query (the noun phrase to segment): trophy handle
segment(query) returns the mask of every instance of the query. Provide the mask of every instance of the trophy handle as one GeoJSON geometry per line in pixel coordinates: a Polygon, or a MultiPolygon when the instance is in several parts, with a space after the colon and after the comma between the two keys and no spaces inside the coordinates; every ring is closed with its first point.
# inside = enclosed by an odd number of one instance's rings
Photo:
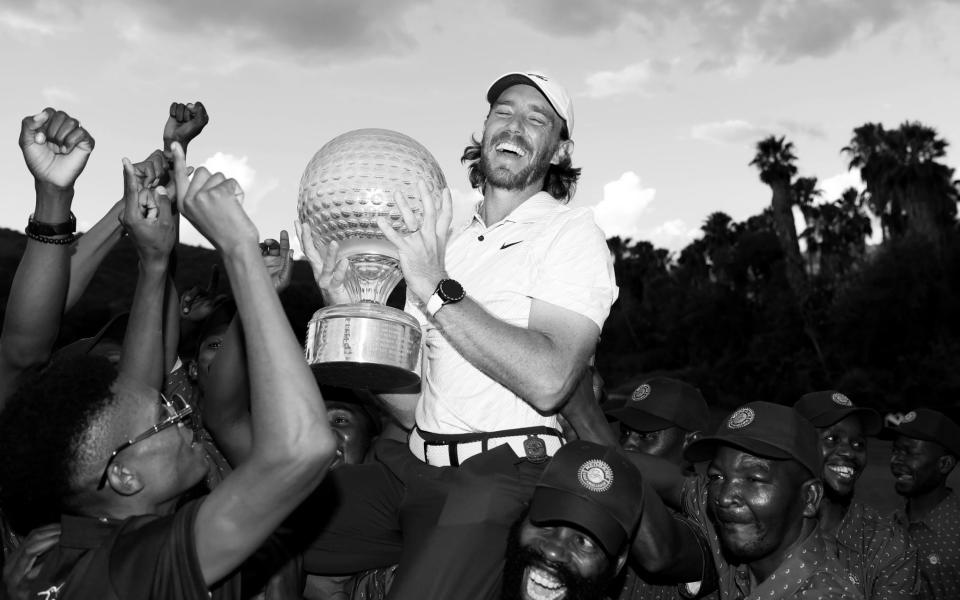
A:
{"type": "Polygon", "coordinates": [[[385,306],[391,293],[403,276],[398,259],[380,254],[366,253],[350,255],[348,259],[350,265],[345,276],[344,285],[350,297],[353,302],[372,302],[385,306]]]}

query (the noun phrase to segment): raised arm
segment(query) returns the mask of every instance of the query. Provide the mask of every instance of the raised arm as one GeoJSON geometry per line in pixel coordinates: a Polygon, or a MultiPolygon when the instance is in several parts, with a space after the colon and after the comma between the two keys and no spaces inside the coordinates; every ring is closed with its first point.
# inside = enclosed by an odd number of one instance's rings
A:
{"type": "Polygon", "coordinates": [[[0,408],[13,389],[16,379],[25,369],[47,362],[58,334],[69,282],[70,256],[74,246],[71,208],[75,181],[83,170],[94,147],[94,140],[78,121],[62,111],[47,108],[36,116],[23,118],[19,140],[26,164],[35,181],[36,201],[32,219],[39,225],[41,235],[30,235],[10,290],[0,341],[0,408]],[[71,233],[56,233],[66,230],[71,233]]]}
{"type": "MultiPolygon", "coordinates": [[[[237,466],[247,459],[252,448],[252,422],[249,408],[250,386],[246,370],[246,351],[241,318],[238,313],[232,320],[224,336],[221,348],[210,366],[204,390],[203,411],[204,422],[225,455],[232,465],[237,466]]],[[[280,241],[269,239],[259,244],[264,263],[278,293],[282,292],[289,285],[292,272],[292,261],[287,231],[281,231],[280,241]]]]}
{"type": "Polygon", "coordinates": [[[251,391],[252,445],[250,455],[214,489],[201,505],[194,525],[198,560],[206,581],[212,584],[233,570],[259,546],[323,478],[337,447],[318,388],[284,313],[258,247],[258,233],[236,199],[242,192],[236,182],[199,168],[188,183],[181,149],[173,145],[179,204],[183,215],[219,250],[234,290],[238,312],[243,320],[251,391]]]}
{"type": "Polygon", "coordinates": [[[139,274],[129,321],[125,334],[119,369],[121,375],[156,389],[162,388],[166,373],[163,342],[164,296],[169,258],[177,237],[175,219],[170,199],[164,186],[149,187],[154,181],[145,179],[128,160],[124,158],[124,195],[123,224],[133,241],[139,257],[139,274]]]}

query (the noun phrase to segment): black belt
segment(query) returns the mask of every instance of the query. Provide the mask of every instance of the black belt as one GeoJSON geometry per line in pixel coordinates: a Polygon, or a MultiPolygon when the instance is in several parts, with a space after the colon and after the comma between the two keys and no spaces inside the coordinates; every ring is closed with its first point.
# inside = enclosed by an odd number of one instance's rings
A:
{"type": "Polygon", "coordinates": [[[429,446],[446,446],[448,449],[450,465],[455,467],[460,465],[457,450],[457,445],[467,443],[481,443],[481,452],[487,452],[489,440],[513,437],[528,436],[529,440],[524,442],[524,446],[527,451],[527,459],[533,462],[543,462],[548,458],[543,442],[536,436],[543,435],[554,436],[563,442],[563,435],[559,430],[545,426],[528,427],[490,432],[482,432],[458,434],[441,434],[425,431],[417,427],[417,433],[423,440],[423,453],[426,458],[429,446]]]}

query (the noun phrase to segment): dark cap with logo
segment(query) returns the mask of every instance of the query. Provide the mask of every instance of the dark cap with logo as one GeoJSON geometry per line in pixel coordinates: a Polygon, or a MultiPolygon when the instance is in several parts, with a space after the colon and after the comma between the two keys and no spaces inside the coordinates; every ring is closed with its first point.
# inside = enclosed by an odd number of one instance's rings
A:
{"type": "Polygon", "coordinates": [[[918,408],[903,415],[900,419],[899,423],[888,428],[883,437],[895,437],[899,435],[915,439],[936,442],[953,454],[960,457],[960,425],[939,411],[930,409],[918,408]]]}
{"type": "Polygon", "coordinates": [[[679,427],[687,431],[706,431],[709,426],[709,411],[706,402],[698,389],[691,385],[678,380],[664,377],[656,377],[648,380],[637,387],[623,406],[606,412],[608,416],[616,419],[632,429],[642,432],[656,431],[672,427],[679,427]]]}
{"type": "Polygon", "coordinates": [[[795,460],[808,469],[811,475],[819,477],[822,468],[817,431],[813,424],[791,407],[760,401],[749,403],[739,408],[726,418],[714,434],[697,440],[685,449],[684,456],[693,462],[712,459],[718,446],[723,445],[735,447],[764,458],[795,460]]]}
{"type": "Polygon", "coordinates": [[[826,390],[805,394],[794,405],[794,409],[806,418],[818,428],[828,427],[851,415],[859,417],[865,435],[875,435],[881,432],[882,422],[880,415],[875,411],[869,408],[855,406],[847,396],[835,390],[826,390]]]}
{"type": "Polygon", "coordinates": [[[577,440],[564,445],[551,460],[537,484],[530,504],[529,519],[532,523],[564,522],[577,526],[594,537],[611,557],[617,556],[636,531],[642,511],[642,479],[639,470],[622,455],[616,447],[600,445],[592,442],[577,440]]]}

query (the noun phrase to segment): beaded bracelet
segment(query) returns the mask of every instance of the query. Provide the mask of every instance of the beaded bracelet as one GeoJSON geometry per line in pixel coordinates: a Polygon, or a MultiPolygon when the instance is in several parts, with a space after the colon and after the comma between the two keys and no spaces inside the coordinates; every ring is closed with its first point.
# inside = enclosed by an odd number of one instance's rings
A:
{"type": "Polygon", "coordinates": [[[71,234],[63,238],[55,238],[36,234],[30,231],[26,232],[27,237],[36,241],[43,243],[58,245],[66,245],[71,244],[80,238],[80,234],[71,234]]]}

